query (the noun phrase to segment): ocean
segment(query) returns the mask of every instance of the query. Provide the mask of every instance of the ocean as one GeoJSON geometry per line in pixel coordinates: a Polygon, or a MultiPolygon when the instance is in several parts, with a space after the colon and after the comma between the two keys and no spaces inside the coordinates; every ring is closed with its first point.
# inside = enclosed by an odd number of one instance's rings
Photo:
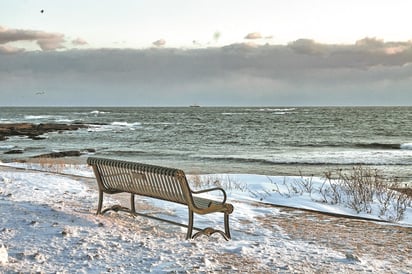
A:
{"type": "Polygon", "coordinates": [[[387,176],[394,176],[405,182],[412,182],[412,107],[129,107],[92,107],[88,108],[66,107],[0,107],[0,123],[81,123],[90,124],[89,128],[71,131],[48,133],[43,140],[34,140],[23,137],[12,137],[4,141],[0,141],[0,161],[13,161],[55,151],[80,150],[84,152],[77,160],[83,164],[89,155],[136,161],[146,163],[180,168],[189,173],[241,173],[271,175],[321,175],[325,172],[335,169],[350,169],[354,166],[361,165],[379,169],[387,176]],[[23,154],[4,154],[11,149],[23,149],[23,154]],[[86,152],[91,149],[96,152],[86,152]]]}

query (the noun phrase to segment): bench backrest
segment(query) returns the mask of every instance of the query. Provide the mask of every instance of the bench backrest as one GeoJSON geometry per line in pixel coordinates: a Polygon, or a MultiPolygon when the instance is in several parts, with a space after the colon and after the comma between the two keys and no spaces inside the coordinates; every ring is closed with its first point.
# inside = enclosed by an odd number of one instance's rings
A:
{"type": "Polygon", "coordinates": [[[192,203],[191,192],[184,173],[182,170],[132,162],[119,160],[89,157],[86,162],[93,167],[99,187],[102,191],[122,191],[151,197],[184,204],[192,203]]]}

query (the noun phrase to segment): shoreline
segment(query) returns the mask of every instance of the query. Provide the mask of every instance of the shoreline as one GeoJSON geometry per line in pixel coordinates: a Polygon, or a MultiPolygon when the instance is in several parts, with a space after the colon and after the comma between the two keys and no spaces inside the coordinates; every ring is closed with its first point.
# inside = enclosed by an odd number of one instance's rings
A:
{"type": "MultiPolygon", "coordinates": [[[[263,165],[238,162],[232,164],[221,165],[218,163],[208,162],[201,159],[199,161],[187,159],[181,159],[179,165],[173,166],[182,169],[188,173],[237,173],[256,174],[272,176],[312,176],[323,177],[327,171],[342,170],[349,171],[355,166],[348,164],[306,164],[302,163],[290,164],[271,164],[263,165]]],[[[53,162],[53,159],[59,159],[58,163],[67,162],[85,164],[87,155],[92,155],[117,158],[114,156],[110,156],[100,155],[96,148],[77,148],[59,151],[49,151],[39,154],[30,155],[29,148],[15,148],[11,147],[7,151],[4,147],[1,151],[4,156],[0,157],[0,161],[9,162],[36,162],[47,161],[53,162]]],[[[24,136],[31,139],[35,142],[47,139],[46,133],[54,132],[61,133],[65,131],[76,131],[83,128],[87,128],[94,124],[84,123],[28,123],[0,123],[0,145],[8,138],[15,136],[21,137],[24,136]]],[[[387,177],[393,178],[404,184],[412,186],[412,174],[409,170],[409,166],[377,165],[364,165],[380,171],[387,177]]],[[[171,159],[163,159],[160,157],[156,159],[145,159],[141,162],[165,166],[170,166],[171,159]]],[[[136,161],[140,162],[138,152],[136,154],[136,161]]],[[[118,159],[124,159],[120,155],[118,159]]]]}
{"type": "MultiPolygon", "coordinates": [[[[247,172],[229,171],[223,169],[217,170],[210,168],[205,172],[201,172],[199,168],[194,164],[188,167],[180,166],[172,166],[175,168],[181,169],[187,174],[199,175],[216,174],[247,174],[252,175],[275,176],[294,177],[325,178],[325,173],[340,171],[349,173],[356,167],[360,167],[362,166],[342,165],[288,165],[286,168],[285,165],[281,165],[279,170],[275,164],[272,169],[276,172],[260,172],[259,168],[257,168],[252,171],[247,172]]],[[[0,158],[0,163],[8,163],[37,164],[44,166],[87,165],[87,160],[88,156],[105,157],[94,153],[87,149],[82,150],[74,150],[48,153],[27,157],[5,160],[0,158]]],[[[396,181],[398,186],[393,188],[412,197],[412,181],[410,177],[401,178],[396,176],[396,174],[387,172],[380,166],[363,166],[371,169],[376,170],[386,178],[396,181]]],[[[163,166],[168,166],[161,163],[145,162],[141,163],[145,163],[163,166]]],[[[125,159],[129,161],[133,161],[135,160],[125,159]]]]}

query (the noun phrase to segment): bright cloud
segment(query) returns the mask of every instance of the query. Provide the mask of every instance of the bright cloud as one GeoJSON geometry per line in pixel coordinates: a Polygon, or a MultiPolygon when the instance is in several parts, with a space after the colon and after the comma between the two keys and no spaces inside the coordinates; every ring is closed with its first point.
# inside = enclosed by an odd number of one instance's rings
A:
{"type": "Polygon", "coordinates": [[[254,33],[250,33],[245,36],[245,39],[261,39],[262,37],[261,33],[257,32],[252,32],[254,33]]]}
{"type": "Polygon", "coordinates": [[[77,38],[71,42],[73,43],[71,44],[75,45],[79,45],[80,46],[89,44],[87,42],[87,41],[81,38],[77,38]]]}
{"type": "Polygon", "coordinates": [[[167,43],[166,42],[164,39],[161,39],[157,40],[152,43],[154,46],[159,46],[157,47],[163,46],[167,43]]]}

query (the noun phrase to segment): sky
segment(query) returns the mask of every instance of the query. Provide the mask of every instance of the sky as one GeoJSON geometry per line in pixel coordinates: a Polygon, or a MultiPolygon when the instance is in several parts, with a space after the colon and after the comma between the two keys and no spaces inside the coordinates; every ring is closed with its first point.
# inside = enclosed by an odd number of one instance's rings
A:
{"type": "Polygon", "coordinates": [[[1,2],[0,17],[0,106],[183,106],[194,104],[209,106],[232,106],[381,105],[411,105],[412,101],[412,32],[411,1],[398,0],[388,1],[370,1],[298,0],[278,1],[270,0],[238,1],[156,0],[147,1],[129,0],[85,0],[81,1],[55,0],[7,0],[1,2]]]}

